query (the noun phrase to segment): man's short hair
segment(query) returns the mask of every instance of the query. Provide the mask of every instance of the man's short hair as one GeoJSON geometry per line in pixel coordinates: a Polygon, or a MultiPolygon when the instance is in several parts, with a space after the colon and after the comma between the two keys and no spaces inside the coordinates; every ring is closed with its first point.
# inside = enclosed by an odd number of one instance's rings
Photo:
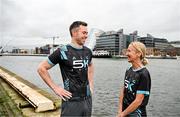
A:
{"type": "Polygon", "coordinates": [[[72,30],[79,27],[80,25],[85,26],[89,25],[85,22],[81,21],[76,21],[72,23],[69,28],[70,34],[72,37],[72,30]]]}

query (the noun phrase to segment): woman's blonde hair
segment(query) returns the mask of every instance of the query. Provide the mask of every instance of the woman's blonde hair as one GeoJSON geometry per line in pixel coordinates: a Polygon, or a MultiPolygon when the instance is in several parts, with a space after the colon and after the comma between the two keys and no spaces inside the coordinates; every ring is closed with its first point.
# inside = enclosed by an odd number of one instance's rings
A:
{"type": "Polygon", "coordinates": [[[137,51],[141,53],[140,59],[141,59],[143,65],[149,64],[148,63],[148,59],[146,57],[146,47],[143,43],[136,41],[132,42],[129,44],[132,45],[137,51]]]}

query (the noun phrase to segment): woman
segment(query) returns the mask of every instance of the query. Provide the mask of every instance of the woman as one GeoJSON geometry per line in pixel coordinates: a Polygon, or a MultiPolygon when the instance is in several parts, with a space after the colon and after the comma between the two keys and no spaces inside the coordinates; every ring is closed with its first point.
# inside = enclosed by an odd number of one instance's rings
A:
{"type": "Polygon", "coordinates": [[[146,68],[145,66],[148,62],[146,58],[145,57],[146,52],[146,48],[144,44],[140,42],[131,42],[127,50],[126,54],[128,58],[128,62],[129,62],[133,65],[126,71],[125,76],[124,85],[120,92],[119,102],[119,106],[118,113],[117,117],[125,117],[127,116],[132,117],[136,117],[147,116],[146,111],[146,106],[148,103],[150,93],[151,85],[151,81],[149,72],[146,68]]]}

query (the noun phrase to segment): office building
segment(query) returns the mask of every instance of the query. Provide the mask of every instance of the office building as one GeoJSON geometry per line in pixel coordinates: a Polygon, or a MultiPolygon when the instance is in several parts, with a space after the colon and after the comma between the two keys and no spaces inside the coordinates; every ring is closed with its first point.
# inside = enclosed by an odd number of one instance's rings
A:
{"type": "Polygon", "coordinates": [[[165,55],[166,53],[165,51],[168,46],[169,48],[169,44],[167,40],[167,39],[162,38],[158,38],[154,37],[149,34],[147,34],[147,37],[138,37],[138,41],[142,42],[143,43],[144,43],[147,48],[147,52],[145,53],[148,55],[165,55]]]}
{"type": "Polygon", "coordinates": [[[102,33],[101,34],[97,36],[96,43],[96,51],[100,51],[103,50],[107,51],[112,55],[121,55],[123,54],[123,50],[126,49],[131,42],[137,40],[137,31],[135,31],[132,33],[128,35],[123,33],[123,29],[121,29],[116,32],[117,31],[110,31],[102,33]]]}

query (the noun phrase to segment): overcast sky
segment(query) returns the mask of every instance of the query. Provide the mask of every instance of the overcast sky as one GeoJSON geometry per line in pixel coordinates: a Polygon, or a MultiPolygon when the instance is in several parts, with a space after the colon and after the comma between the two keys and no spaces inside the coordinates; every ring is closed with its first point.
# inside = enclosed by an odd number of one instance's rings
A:
{"type": "Polygon", "coordinates": [[[106,31],[112,30],[116,31],[122,28],[124,29],[124,33],[127,34],[131,33],[137,29],[139,36],[144,36],[148,33],[154,36],[154,37],[165,38],[169,41],[180,40],[180,0],[0,0],[0,45],[6,45],[4,44],[15,45],[35,45],[39,44],[52,43],[52,38],[49,37],[58,36],[61,38],[56,39],[56,43],[67,42],[69,41],[70,37],[68,29],[71,23],[76,20],[81,20],[87,22],[89,29],[96,28],[106,31]]]}

